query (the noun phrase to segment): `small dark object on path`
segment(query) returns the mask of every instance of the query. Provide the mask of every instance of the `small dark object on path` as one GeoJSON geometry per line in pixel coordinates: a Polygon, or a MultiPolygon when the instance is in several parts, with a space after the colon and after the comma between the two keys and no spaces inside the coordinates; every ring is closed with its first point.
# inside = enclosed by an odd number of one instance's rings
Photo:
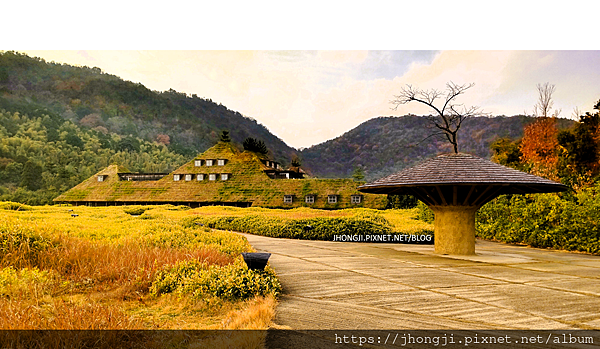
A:
{"type": "Polygon", "coordinates": [[[77,217],[80,215],[76,214],[71,214],[72,217],[77,217]]]}
{"type": "Polygon", "coordinates": [[[271,254],[272,253],[242,253],[243,258],[249,269],[254,270],[264,270],[265,267],[271,254]]]}

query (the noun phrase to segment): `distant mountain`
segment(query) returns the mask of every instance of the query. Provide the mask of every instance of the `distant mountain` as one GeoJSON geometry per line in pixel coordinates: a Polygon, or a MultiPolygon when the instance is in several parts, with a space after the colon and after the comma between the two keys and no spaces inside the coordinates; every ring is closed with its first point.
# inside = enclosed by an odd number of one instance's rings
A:
{"type": "MultiPolygon", "coordinates": [[[[350,177],[357,167],[362,168],[366,180],[373,180],[399,171],[420,161],[442,153],[452,152],[451,144],[439,137],[426,138],[436,132],[426,117],[408,115],[399,117],[380,117],[369,120],[355,128],[336,138],[300,151],[304,166],[311,169],[313,175],[321,177],[350,177]]],[[[514,140],[522,137],[524,126],[534,120],[531,116],[498,117],[479,117],[467,119],[463,123],[458,135],[459,151],[491,159],[490,144],[498,138],[507,137],[514,140]]],[[[572,125],[573,121],[560,118],[559,128],[566,128],[572,125]]]]}
{"type": "Polygon", "coordinates": [[[262,140],[271,151],[274,159],[288,165],[296,151],[270,132],[267,128],[257,122],[210,100],[172,90],[161,92],[150,90],[141,84],[137,84],[103,72],[98,68],[78,67],[46,61],[15,52],[0,52],[0,109],[11,112],[29,113],[43,111],[71,121],[80,127],[118,135],[135,137],[148,141],[166,144],[170,151],[190,157],[206,150],[218,141],[222,130],[229,130],[233,141],[240,145],[247,136],[262,140]]]}

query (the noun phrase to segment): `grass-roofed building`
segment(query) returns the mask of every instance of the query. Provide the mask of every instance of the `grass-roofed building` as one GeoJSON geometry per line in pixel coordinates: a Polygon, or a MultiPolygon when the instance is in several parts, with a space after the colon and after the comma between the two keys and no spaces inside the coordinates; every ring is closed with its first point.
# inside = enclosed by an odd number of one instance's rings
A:
{"type": "Polygon", "coordinates": [[[53,200],[58,203],[94,206],[164,204],[183,205],[194,207],[213,205],[222,205],[244,207],[255,206],[273,208],[289,208],[302,206],[326,209],[338,209],[355,207],[384,208],[386,204],[386,198],[379,195],[360,193],[356,188],[361,184],[349,179],[327,179],[305,178],[305,173],[298,167],[283,169],[279,163],[270,160],[261,154],[249,151],[240,152],[234,145],[228,142],[219,142],[214,146],[169,174],[161,173],[132,173],[116,165],[111,165],[53,200]]]}

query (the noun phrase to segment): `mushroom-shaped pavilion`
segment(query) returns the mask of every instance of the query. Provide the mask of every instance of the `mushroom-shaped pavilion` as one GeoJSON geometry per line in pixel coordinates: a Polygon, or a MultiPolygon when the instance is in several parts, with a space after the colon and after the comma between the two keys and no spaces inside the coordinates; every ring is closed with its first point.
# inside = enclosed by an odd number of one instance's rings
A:
{"type": "Polygon", "coordinates": [[[465,153],[454,153],[441,155],[420,163],[415,166],[358,187],[360,192],[383,194],[406,194],[413,195],[431,208],[435,214],[434,231],[434,244],[435,252],[440,254],[471,255],[475,254],[475,213],[479,208],[499,195],[506,194],[544,193],[565,191],[569,188],[562,184],[510,168],[465,153]]]}

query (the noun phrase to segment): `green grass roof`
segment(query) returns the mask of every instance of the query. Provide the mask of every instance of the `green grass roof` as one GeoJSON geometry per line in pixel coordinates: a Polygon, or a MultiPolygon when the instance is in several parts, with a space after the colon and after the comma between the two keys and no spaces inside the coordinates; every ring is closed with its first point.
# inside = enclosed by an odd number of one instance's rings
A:
{"type": "Polygon", "coordinates": [[[182,202],[217,203],[251,202],[252,206],[271,207],[291,207],[306,206],[320,208],[340,208],[357,207],[384,208],[387,198],[382,195],[364,194],[357,191],[357,186],[364,183],[355,182],[351,179],[271,179],[263,172],[270,168],[263,164],[261,155],[247,151],[240,152],[231,143],[219,142],[214,146],[158,181],[129,181],[119,180],[118,173],[124,173],[115,165],[109,166],[53,200],[59,202],[151,202],[155,203],[182,202]],[[197,167],[194,160],[225,159],[225,166],[218,166],[216,162],[211,166],[202,165],[197,167]],[[307,205],[303,200],[307,194],[315,194],[315,202],[307,205]],[[351,204],[351,195],[362,195],[361,204],[351,204]],[[338,202],[334,204],[328,203],[328,195],[338,195],[338,202]],[[294,201],[290,204],[284,203],[284,195],[292,195],[294,201]],[[219,176],[224,173],[230,174],[230,179],[223,181],[219,176]],[[216,174],[217,179],[213,182],[208,179],[208,174],[216,174]],[[203,182],[196,179],[196,174],[205,174],[203,182]],[[194,174],[191,181],[185,181],[185,174],[194,174]],[[174,174],[182,175],[180,181],[174,181],[174,174]],[[108,176],[101,182],[96,178],[100,175],[108,176]]]}

